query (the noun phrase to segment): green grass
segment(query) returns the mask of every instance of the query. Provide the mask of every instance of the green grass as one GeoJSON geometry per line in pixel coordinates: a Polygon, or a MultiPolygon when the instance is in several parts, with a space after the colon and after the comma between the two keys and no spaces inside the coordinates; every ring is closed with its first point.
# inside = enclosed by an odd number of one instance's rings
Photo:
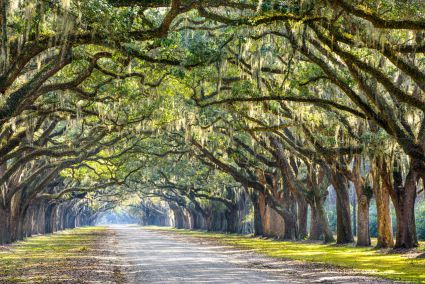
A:
{"type": "Polygon", "coordinates": [[[87,262],[87,253],[99,238],[105,231],[105,227],[85,227],[71,230],[67,230],[57,233],[48,235],[31,237],[23,241],[18,242],[12,245],[0,247],[0,283],[29,282],[45,283],[51,281],[64,281],[74,278],[69,275],[69,271],[74,271],[78,269],[78,265],[87,262]]]}
{"type": "MultiPolygon", "coordinates": [[[[370,275],[382,277],[394,280],[415,282],[418,283],[425,283],[425,258],[413,258],[412,255],[392,254],[382,252],[372,248],[362,248],[351,245],[337,246],[333,244],[326,245],[317,243],[297,242],[279,241],[232,234],[215,233],[158,227],[147,227],[156,230],[167,230],[194,237],[214,239],[224,244],[235,246],[240,248],[256,250],[260,253],[277,258],[290,259],[329,264],[337,266],[359,270],[370,275]]],[[[424,242],[419,249],[425,254],[424,247],[424,242]]]]}

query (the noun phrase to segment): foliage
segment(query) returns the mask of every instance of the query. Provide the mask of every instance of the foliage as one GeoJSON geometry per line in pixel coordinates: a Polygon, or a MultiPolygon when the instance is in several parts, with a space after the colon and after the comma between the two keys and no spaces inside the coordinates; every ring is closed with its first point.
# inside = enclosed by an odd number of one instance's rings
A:
{"type": "MultiPolygon", "coordinates": [[[[283,4],[271,1],[198,2],[174,1],[135,2],[131,0],[41,1],[13,1],[3,10],[0,65],[0,135],[2,203],[16,215],[24,215],[30,205],[39,201],[74,202],[76,207],[89,205],[95,211],[109,210],[121,204],[161,199],[175,206],[206,216],[210,209],[228,215],[238,204],[237,193],[244,190],[251,200],[264,195],[268,205],[290,224],[301,200],[320,213],[327,196],[327,188],[331,183],[341,195],[351,181],[355,185],[357,197],[370,200],[375,178],[388,178],[388,191],[395,208],[414,207],[418,181],[425,178],[424,118],[425,104],[422,96],[425,91],[423,17],[421,2],[397,3],[393,0],[353,2],[287,1],[283,4]]],[[[331,211],[320,220],[323,230],[321,238],[331,239],[335,216],[331,211]]],[[[416,235],[405,240],[397,240],[397,247],[411,247],[416,244],[416,235]]],[[[349,227],[336,237],[343,243],[353,241],[349,227]]],[[[350,222],[350,207],[344,204],[346,223],[350,222]]],[[[398,220],[399,224],[414,224],[414,220],[398,220]]],[[[415,218],[407,215],[398,218],[415,218]]]]}

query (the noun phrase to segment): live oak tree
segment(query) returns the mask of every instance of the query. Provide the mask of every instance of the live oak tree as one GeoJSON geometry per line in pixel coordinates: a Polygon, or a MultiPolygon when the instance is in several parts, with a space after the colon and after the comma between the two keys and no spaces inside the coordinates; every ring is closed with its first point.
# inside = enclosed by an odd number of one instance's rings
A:
{"type": "Polygon", "coordinates": [[[153,204],[161,197],[176,214],[189,214],[198,228],[241,231],[241,215],[252,207],[255,233],[268,235],[271,223],[279,222],[285,239],[309,238],[331,242],[333,238],[324,204],[331,186],[336,193],[337,243],[353,242],[349,194],[351,186],[357,198],[357,245],[370,246],[369,207],[372,198],[376,203],[378,218],[378,247],[411,247],[418,246],[414,212],[417,193],[423,184],[425,166],[424,85],[423,58],[425,21],[423,17],[424,3],[414,0],[404,3],[390,0],[372,1],[185,1],[94,0],[88,1],[1,1],[0,6],[1,45],[0,56],[0,184],[2,192],[0,214],[1,242],[9,242],[35,232],[47,232],[69,226],[92,221],[98,212],[112,208],[130,196],[138,196],[139,204],[153,204]],[[31,214],[48,220],[42,230],[29,222],[31,214]],[[391,205],[395,209],[397,225],[395,240],[392,234],[391,205]],[[227,226],[214,226],[217,216],[224,216],[227,226]],[[307,212],[311,213],[310,229],[307,233],[307,212]]]}

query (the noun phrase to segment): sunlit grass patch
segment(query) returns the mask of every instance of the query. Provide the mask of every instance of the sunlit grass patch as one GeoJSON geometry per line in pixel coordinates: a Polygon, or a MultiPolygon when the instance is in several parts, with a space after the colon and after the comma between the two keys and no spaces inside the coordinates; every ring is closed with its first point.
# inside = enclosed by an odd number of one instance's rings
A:
{"type": "MultiPolygon", "coordinates": [[[[355,247],[352,245],[337,246],[333,244],[325,244],[306,242],[291,242],[245,236],[234,234],[215,233],[209,232],[184,230],[162,227],[146,227],[150,229],[172,231],[182,234],[195,237],[215,239],[225,244],[247,249],[254,250],[269,256],[278,258],[298,260],[329,264],[346,268],[356,269],[371,275],[384,277],[395,280],[425,283],[425,258],[413,258],[409,255],[386,253],[382,252],[370,247],[355,247]]],[[[422,242],[419,250],[424,250],[424,243],[422,242]]]]}
{"type": "MultiPolygon", "coordinates": [[[[91,268],[83,265],[87,263],[87,252],[92,249],[95,243],[105,231],[106,227],[85,227],[71,230],[67,230],[53,234],[42,236],[31,237],[23,241],[18,242],[10,246],[0,247],[0,283],[30,282],[43,283],[54,281],[58,282],[70,280],[74,277],[67,274],[70,270],[89,269],[91,268]],[[82,267],[78,267],[79,262],[82,267]]],[[[81,270],[81,274],[85,273],[81,270]]]]}

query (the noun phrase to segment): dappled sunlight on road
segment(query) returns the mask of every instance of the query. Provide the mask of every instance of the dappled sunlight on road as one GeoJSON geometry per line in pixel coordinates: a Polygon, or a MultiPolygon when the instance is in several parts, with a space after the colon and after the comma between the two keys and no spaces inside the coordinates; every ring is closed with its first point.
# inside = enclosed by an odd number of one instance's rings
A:
{"type": "Polygon", "coordinates": [[[188,237],[170,234],[165,232],[148,230],[141,227],[116,225],[109,228],[115,232],[117,243],[116,253],[121,260],[124,269],[127,273],[128,278],[137,283],[281,283],[307,283],[320,282],[343,283],[384,282],[389,283],[389,281],[381,280],[345,272],[320,265],[303,263],[295,261],[287,261],[268,258],[251,251],[244,251],[188,237]]]}

